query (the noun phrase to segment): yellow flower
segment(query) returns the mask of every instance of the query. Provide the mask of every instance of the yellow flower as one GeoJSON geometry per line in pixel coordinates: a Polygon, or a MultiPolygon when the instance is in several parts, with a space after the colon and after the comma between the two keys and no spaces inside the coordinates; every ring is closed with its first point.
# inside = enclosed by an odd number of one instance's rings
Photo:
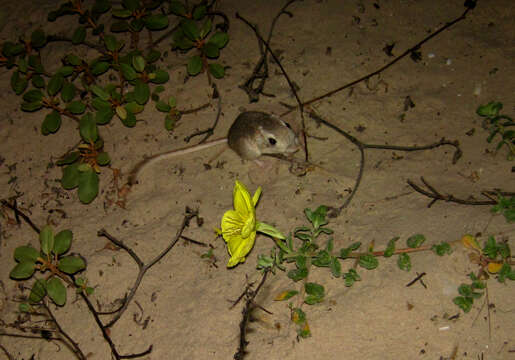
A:
{"type": "MultiPolygon", "coordinates": [[[[227,244],[228,250],[231,257],[226,267],[233,267],[244,261],[246,256],[251,250],[254,244],[257,231],[266,234],[276,239],[285,239],[284,235],[276,229],[268,224],[262,223],[256,220],[256,216],[255,207],[261,194],[261,186],[257,189],[252,198],[244,185],[236,179],[233,195],[234,210],[227,210],[223,216],[221,223],[221,229],[216,232],[222,235],[227,244]]],[[[278,245],[281,245],[280,240],[278,245]]]]}
{"type": "Polygon", "coordinates": [[[240,263],[245,261],[245,258],[252,248],[254,244],[257,230],[257,224],[255,210],[255,206],[259,199],[261,192],[260,186],[251,198],[250,194],[243,184],[236,180],[235,186],[233,192],[233,196],[234,210],[230,210],[226,211],[222,218],[221,227],[224,240],[227,242],[228,250],[231,257],[226,267],[233,267],[240,263]]]}

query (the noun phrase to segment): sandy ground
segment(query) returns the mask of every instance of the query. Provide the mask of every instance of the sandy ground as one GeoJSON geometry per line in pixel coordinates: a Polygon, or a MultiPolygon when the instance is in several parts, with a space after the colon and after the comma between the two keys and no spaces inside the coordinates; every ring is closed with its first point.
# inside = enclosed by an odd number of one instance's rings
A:
{"type": "MultiPolygon", "coordinates": [[[[108,310],[132,287],[138,267],[125,252],[103,249],[108,240],[95,234],[101,227],[130,246],[146,262],[169,245],[181,223],[185,207],[198,208],[205,224],[189,226],[184,235],[213,246],[217,267],[200,256],[207,250],[194,244],[181,242],[146,274],[133,302],[110,333],[121,354],[140,352],[153,344],[153,351],[142,359],[231,359],[238,346],[242,304],[228,309],[249,282],[260,279],[255,268],[258,254],[267,253],[274,243],[261,235],[245,263],[231,270],[225,268],[228,256],[224,242],[213,235],[224,211],[232,207],[232,188],[237,178],[253,191],[260,185],[264,189],[257,211],[259,219],[287,232],[306,223],[302,209],[341,205],[354,183],[360,160],[355,147],[333,131],[307,120],[311,159],[329,172],[315,171],[299,178],[289,173],[287,164],[271,158],[266,173],[227,150],[218,159],[222,166],[205,169],[211,151],[193,154],[147,168],[129,195],[125,209],[113,205],[112,171],[104,170],[101,176],[102,193],[91,205],[80,205],[75,192],[66,192],[58,186],[62,171],[52,164],[79,140],[75,122],[67,121],[56,135],[45,137],[39,133],[44,113],[26,114],[19,109],[20,99],[10,90],[10,71],[0,70],[2,116],[0,120],[0,197],[4,199],[21,193],[17,204],[39,227],[51,221],[57,230],[72,228],[74,235],[72,250],[81,254],[89,261],[85,275],[96,290],[91,301],[108,310]],[[135,320],[134,316],[149,320],[146,328],[135,320]]],[[[515,177],[503,151],[494,157],[475,111],[478,105],[494,100],[503,102],[505,114],[515,116],[515,6],[512,0],[481,1],[465,20],[423,45],[421,62],[405,58],[383,73],[377,89],[370,91],[363,83],[312,105],[319,114],[367,143],[404,145],[433,143],[443,137],[460,142],[464,156],[453,166],[451,148],[443,147],[432,151],[409,153],[369,150],[362,185],[348,208],[328,225],[334,230],[335,248],[342,248],[358,240],[382,250],[393,236],[400,236],[402,244],[409,235],[424,233],[429,244],[455,240],[468,233],[507,239],[513,250],[515,231],[501,216],[491,217],[488,207],[473,207],[441,202],[427,208],[429,200],[410,189],[405,180],[423,177],[442,192],[465,198],[487,189],[515,190],[515,177]],[[405,111],[404,104],[408,95],[416,106],[405,111]]],[[[313,336],[298,342],[287,303],[272,301],[280,291],[297,287],[281,272],[269,278],[256,301],[273,314],[256,310],[248,334],[248,359],[463,359],[480,360],[515,359],[515,292],[512,285],[489,280],[490,323],[483,298],[476,302],[471,312],[464,315],[452,302],[461,283],[468,282],[467,273],[477,270],[463,247],[455,246],[453,254],[439,258],[429,252],[412,255],[413,270],[406,272],[397,269],[395,258],[381,259],[379,268],[373,271],[359,270],[363,280],[348,288],[325,269],[315,268],[309,278],[326,286],[327,299],[317,306],[304,306],[313,336]],[[425,272],[425,289],[420,283],[405,287],[418,273],[425,272]]],[[[281,53],[282,64],[299,88],[299,96],[305,101],[371,72],[391,60],[382,49],[393,42],[396,56],[465,11],[462,1],[422,0],[368,2],[326,0],[297,2],[289,7],[293,17],[280,17],[271,45],[281,53]]],[[[265,32],[283,4],[271,1],[229,1],[222,1],[219,8],[231,18],[230,42],[222,52],[221,62],[229,67],[226,78],[216,82],[222,98],[223,115],[215,136],[222,137],[241,110],[260,110],[281,114],[281,102],[295,104],[288,85],[274,64],[265,91],[273,96],[252,104],[238,86],[248,77],[259,55],[254,34],[234,16],[237,11],[265,32]]],[[[163,130],[163,116],[149,106],[135,129],[127,129],[117,121],[100,128],[114,167],[125,175],[144,156],[184,146],[184,137],[213,123],[215,107],[184,117],[174,134],[163,130]]],[[[5,215],[1,220],[0,251],[1,317],[6,323],[16,320],[20,284],[9,279],[14,249],[23,244],[38,245],[37,235],[26,225],[8,225],[5,215]]],[[[28,33],[41,26],[49,32],[67,33],[77,24],[69,16],[49,25],[45,15],[56,6],[50,1],[2,3],[2,42],[28,33]]],[[[63,308],[52,308],[62,328],[77,341],[90,359],[111,359],[109,349],[83,302],[68,290],[69,303],[63,308]]],[[[182,110],[208,103],[211,92],[204,75],[184,82],[186,57],[169,51],[164,60],[172,76],[164,95],[175,95],[182,110]]],[[[0,344],[16,359],[70,359],[74,356],[57,342],[1,337],[0,344]]],[[[70,50],[62,44],[52,44],[46,50],[49,70],[58,65],[48,54],[63,54],[70,50]]],[[[299,116],[287,118],[298,129],[299,116]]],[[[344,271],[353,265],[351,261],[343,261],[344,271]]],[[[78,49],[80,55],[88,56],[86,49],[78,49]]]]}

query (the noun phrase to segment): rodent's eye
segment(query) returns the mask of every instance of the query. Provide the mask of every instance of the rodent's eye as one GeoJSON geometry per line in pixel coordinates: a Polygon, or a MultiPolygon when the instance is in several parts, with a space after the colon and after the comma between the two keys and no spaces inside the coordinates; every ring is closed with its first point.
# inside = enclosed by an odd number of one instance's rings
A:
{"type": "Polygon", "coordinates": [[[287,127],[290,129],[291,129],[291,127],[289,123],[285,122],[284,123],[286,126],[287,127]]]}
{"type": "Polygon", "coordinates": [[[276,139],[270,137],[269,139],[268,137],[269,144],[273,146],[277,143],[276,139]]]}

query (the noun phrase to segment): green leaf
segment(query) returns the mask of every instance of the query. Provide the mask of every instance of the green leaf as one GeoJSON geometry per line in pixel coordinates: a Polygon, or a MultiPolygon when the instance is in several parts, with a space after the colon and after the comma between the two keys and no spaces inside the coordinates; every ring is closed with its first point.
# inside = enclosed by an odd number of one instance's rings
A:
{"type": "Polygon", "coordinates": [[[77,272],[86,268],[86,267],[85,263],[83,259],[77,256],[67,256],[60,259],[58,265],[59,270],[60,270],[67,274],[73,274],[77,272]]]}
{"type": "Polygon", "coordinates": [[[45,225],[42,230],[41,230],[39,235],[41,250],[45,255],[49,255],[53,248],[54,244],[54,237],[52,228],[48,225],[45,225]]]}
{"type": "Polygon", "coordinates": [[[130,81],[134,80],[138,78],[138,75],[136,71],[132,66],[128,64],[122,63],[121,65],[120,63],[120,68],[125,79],[129,81],[130,81]]]}
{"type": "Polygon", "coordinates": [[[149,74],[149,80],[153,83],[157,84],[161,84],[166,83],[169,79],[169,73],[163,70],[157,70],[154,72],[149,74]]]}
{"type": "Polygon", "coordinates": [[[487,117],[491,118],[497,116],[503,107],[502,103],[493,101],[489,103],[488,104],[479,106],[476,112],[479,116],[487,117]]]}
{"type": "Polygon", "coordinates": [[[206,19],[206,21],[204,22],[200,31],[200,38],[204,39],[209,33],[211,31],[212,27],[212,23],[210,19],[206,19]]]}
{"type": "Polygon", "coordinates": [[[156,104],[156,108],[158,111],[167,113],[173,108],[165,102],[160,100],[156,104]]]}
{"type": "MultiPolygon", "coordinates": [[[[97,85],[94,84],[90,86],[90,90],[99,98],[105,102],[103,103],[107,103],[106,106],[110,108],[110,104],[106,101],[110,98],[110,94],[107,92],[101,87],[97,85]]],[[[95,106],[94,106],[97,110],[99,108],[95,106]]]]}
{"type": "Polygon", "coordinates": [[[74,163],[80,157],[80,153],[79,151],[75,151],[67,154],[62,158],[57,161],[56,164],[59,166],[64,165],[68,165],[74,163]]]}
{"type": "MultiPolygon", "coordinates": [[[[327,224],[328,222],[326,219],[327,207],[322,205],[323,206],[320,206],[314,211],[308,208],[305,209],[304,212],[306,216],[311,223],[314,229],[316,230],[320,227],[327,224]]],[[[214,65],[218,65],[214,67],[220,67],[223,73],[223,67],[217,64],[210,64],[210,67],[214,65]]],[[[216,77],[214,73],[213,75],[216,77]]]]}
{"type": "Polygon", "coordinates": [[[187,11],[185,7],[182,2],[176,1],[170,1],[169,7],[169,11],[175,15],[184,16],[186,15],[187,11]]]}
{"type": "Polygon", "coordinates": [[[341,276],[341,265],[338,259],[339,258],[332,257],[330,265],[331,272],[333,276],[337,278],[341,276]]]}
{"type": "Polygon", "coordinates": [[[364,254],[366,255],[361,255],[359,258],[359,265],[364,268],[368,270],[376,269],[378,265],[378,261],[376,257],[375,257],[371,254],[364,254]]]}
{"type": "Polygon", "coordinates": [[[196,22],[190,19],[183,19],[181,22],[181,28],[184,34],[189,40],[194,41],[199,40],[200,38],[200,32],[197,26],[196,22]]]}
{"type": "Polygon", "coordinates": [[[21,105],[21,109],[24,111],[29,112],[33,112],[38,110],[42,108],[43,107],[43,103],[40,101],[37,101],[33,102],[23,102],[21,105]]]}
{"type": "Polygon", "coordinates": [[[62,88],[61,92],[61,96],[62,100],[66,103],[70,102],[75,97],[76,93],[76,89],[73,83],[66,81],[65,81],[62,88]]]}
{"type": "Polygon", "coordinates": [[[94,76],[98,76],[104,73],[109,69],[110,65],[108,62],[102,61],[97,61],[90,65],[91,69],[91,72],[94,76]]]}
{"type": "Polygon", "coordinates": [[[130,102],[125,105],[125,109],[129,112],[136,114],[141,112],[144,110],[144,106],[139,104],[135,102],[130,102]]]}
{"type": "Polygon", "coordinates": [[[100,125],[107,124],[112,119],[114,115],[114,111],[110,108],[108,109],[104,109],[100,110],[95,113],[95,122],[100,125]]]}
{"type": "Polygon", "coordinates": [[[289,278],[296,282],[307,277],[308,275],[308,269],[306,268],[303,268],[299,269],[294,269],[289,271],[287,275],[289,278]]]}
{"type": "Polygon", "coordinates": [[[64,77],[70,76],[74,71],[74,67],[72,66],[63,66],[55,73],[61,75],[64,77]]]}
{"type": "Polygon", "coordinates": [[[74,66],[79,66],[82,62],[82,61],[77,55],[73,54],[67,54],[65,58],[66,63],[71,65],[74,66]]]}
{"type": "Polygon", "coordinates": [[[31,44],[33,48],[37,49],[42,47],[46,44],[47,40],[46,36],[43,30],[39,29],[34,31],[31,35],[31,44]]]}
{"type": "Polygon", "coordinates": [[[202,69],[202,60],[200,56],[196,55],[191,58],[187,65],[187,70],[189,75],[194,76],[198,74],[199,74],[202,69]]]}
{"type": "Polygon", "coordinates": [[[134,98],[137,103],[141,105],[143,105],[147,102],[148,102],[150,95],[150,90],[148,84],[144,83],[144,82],[138,79],[135,83],[134,92],[134,98]]]}
{"type": "Polygon", "coordinates": [[[191,49],[194,45],[194,42],[190,40],[185,36],[183,30],[179,30],[175,32],[174,33],[172,37],[174,46],[179,48],[182,50],[187,50],[191,49]]]}
{"type": "Polygon", "coordinates": [[[299,293],[298,292],[297,290],[286,290],[288,291],[284,291],[277,295],[274,299],[274,301],[284,301],[289,299],[299,293]]]}
{"type": "Polygon", "coordinates": [[[220,49],[224,47],[228,42],[229,38],[227,33],[223,32],[217,32],[209,39],[208,44],[214,44],[218,48],[220,49]]]}
{"type": "Polygon", "coordinates": [[[139,56],[134,56],[132,59],[132,65],[135,70],[140,73],[144,71],[146,65],[145,60],[142,56],[138,55],[139,56]]]}
{"type": "Polygon", "coordinates": [[[485,243],[485,245],[483,249],[483,253],[487,256],[492,259],[495,259],[497,256],[498,250],[496,242],[494,237],[493,236],[489,236],[489,237],[485,243]]]}
{"type": "Polygon", "coordinates": [[[55,277],[52,277],[47,283],[46,289],[47,289],[48,296],[52,299],[55,304],[59,306],[63,306],[66,302],[66,289],[59,278],[55,277]]]}
{"type": "Polygon", "coordinates": [[[101,166],[105,166],[109,164],[110,162],[110,158],[107,152],[102,152],[98,154],[97,159],[97,163],[101,166]]]}
{"type": "Polygon", "coordinates": [[[320,267],[326,267],[330,265],[331,261],[331,256],[329,252],[325,250],[321,250],[317,255],[316,258],[312,261],[313,265],[320,267]]]}
{"type": "Polygon", "coordinates": [[[28,299],[30,303],[37,303],[43,299],[46,294],[46,283],[45,279],[37,279],[34,283],[33,285],[28,299]]]}
{"type": "Polygon", "coordinates": [[[23,100],[27,102],[32,102],[41,101],[43,98],[43,93],[38,89],[34,89],[27,91],[23,96],[23,100]]]}
{"type": "Polygon", "coordinates": [[[83,102],[79,101],[71,101],[73,102],[69,102],[66,106],[66,110],[67,110],[73,114],[81,114],[85,112],[86,106],[83,102]]]}
{"type": "Polygon", "coordinates": [[[55,235],[54,247],[53,250],[54,254],[59,255],[63,254],[68,251],[71,245],[71,243],[73,235],[71,231],[69,230],[64,230],[55,235]]]}
{"type": "Polygon", "coordinates": [[[122,44],[117,41],[116,37],[115,37],[112,35],[105,35],[104,38],[105,45],[108,51],[113,52],[117,51],[120,48],[122,44]]]}
{"type": "Polygon", "coordinates": [[[26,77],[24,76],[20,76],[20,72],[16,69],[11,77],[11,86],[16,95],[19,95],[24,92],[28,85],[28,81],[26,77]]]}
{"type": "Polygon", "coordinates": [[[145,57],[145,61],[146,59],[147,63],[153,63],[160,59],[161,55],[161,52],[155,49],[150,49],[150,50],[146,56],[145,57]]]}
{"type": "Polygon", "coordinates": [[[411,248],[417,248],[421,246],[425,241],[426,239],[424,235],[422,234],[417,234],[410,236],[407,240],[407,246],[411,248]]]}
{"type": "Polygon", "coordinates": [[[43,135],[50,135],[48,134],[54,133],[60,128],[61,122],[61,115],[55,110],[48,114],[47,114],[42,124],[41,130],[43,135]]]}
{"type": "Polygon", "coordinates": [[[324,288],[322,285],[312,282],[308,282],[304,285],[306,293],[310,295],[323,296],[324,296],[324,288]]]}
{"type": "Polygon", "coordinates": [[[170,116],[170,114],[168,114],[165,116],[165,120],[164,125],[166,130],[169,131],[173,131],[174,127],[175,129],[175,124],[177,123],[177,119],[176,116],[170,116]]]}
{"type": "Polygon", "coordinates": [[[55,96],[61,89],[63,85],[64,81],[64,79],[63,75],[59,74],[54,75],[49,81],[47,87],[47,91],[50,96],[55,96]]]}
{"type": "Polygon", "coordinates": [[[72,43],[73,45],[77,45],[83,43],[86,37],[86,28],[83,26],[79,26],[74,32],[72,36],[72,43]]]}
{"type": "Polygon", "coordinates": [[[79,127],[80,134],[85,143],[94,143],[98,138],[98,131],[97,126],[90,112],[84,116],[80,118],[79,127]]]}
{"type": "Polygon", "coordinates": [[[220,51],[218,47],[214,44],[210,43],[206,43],[202,48],[203,53],[209,58],[215,58],[219,57],[220,53],[220,51]]]}
{"type": "MultiPolygon", "coordinates": [[[[100,97],[94,97],[92,101],[92,106],[97,110],[111,110],[111,104],[109,101],[105,100],[100,97]]],[[[106,93],[108,97],[110,96],[106,91],[106,93]]]]}
{"type": "Polygon", "coordinates": [[[348,258],[353,251],[357,250],[361,246],[361,242],[355,242],[348,247],[346,248],[342,248],[340,251],[340,256],[343,260],[344,259],[348,258]]]}
{"type": "Polygon", "coordinates": [[[14,256],[15,260],[19,262],[31,262],[35,263],[40,255],[39,251],[34,248],[35,247],[29,246],[20,246],[15,249],[14,256]]]}
{"type": "Polygon", "coordinates": [[[7,41],[3,43],[2,50],[2,54],[6,56],[7,57],[13,57],[19,55],[24,52],[25,48],[24,44],[18,43],[16,44],[10,41],[7,41]]]}
{"type": "Polygon", "coordinates": [[[44,88],[45,86],[45,82],[42,76],[38,75],[39,74],[34,74],[31,79],[32,81],[32,85],[37,88],[44,88]]]}
{"type": "Polygon", "coordinates": [[[89,170],[85,171],[79,171],[78,192],[79,199],[82,203],[87,204],[91,203],[96,197],[98,194],[98,187],[99,181],[98,174],[94,170],[90,168],[89,170]]]}
{"type": "Polygon", "coordinates": [[[401,254],[400,254],[397,261],[398,266],[401,270],[410,271],[411,269],[411,263],[409,255],[405,253],[401,254]]]}
{"type": "Polygon", "coordinates": [[[273,238],[281,239],[282,240],[286,238],[281,232],[274,227],[268,224],[260,222],[256,222],[256,228],[258,232],[265,234],[273,238]]]}
{"type": "Polygon", "coordinates": [[[394,254],[395,250],[395,243],[398,239],[399,241],[399,237],[395,237],[390,240],[389,241],[386,249],[383,256],[387,258],[390,257],[394,254]]]}
{"type": "Polygon", "coordinates": [[[198,20],[202,19],[206,14],[207,13],[207,9],[205,5],[199,5],[195,7],[192,14],[193,19],[198,20]]]}
{"type": "Polygon", "coordinates": [[[439,256],[442,256],[446,254],[451,254],[452,252],[451,246],[447,242],[443,242],[440,244],[436,244],[431,247],[431,250],[436,254],[439,256]]]}
{"type": "Polygon", "coordinates": [[[153,15],[150,15],[143,18],[146,28],[153,31],[157,30],[161,30],[167,27],[169,23],[168,21],[168,17],[166,15],[162,14],[157,14],[153,15]]]}
{"type": "Polygon", "coordinates": [[[79,163],[75,163],[70,165],[63,168],[63,174],[61,180],[61,184],[64,189],[69,190],[70,190],[78,186],[79,182],[79,173],[78,169],[79,163]]]}
{"type": "Polygon", "coordinates": [[[460,296],[453,298],[453,302],[459,307],[466,313],[468,313],[471,309],[473,304],[473,300],[474,299],[461,296],[460,296]]]}
{"type": "Polygon", "coordinates": [[[128,18],[132,16],[132,11],[129,9],[113,9],[112,11],[112,15],[115,17],[120,18],[124,18],[122,19],[128,18]]]}
{"type": "Polygon", "coordinates": [[[17,264],[10,273],[10,277],[14,279],[19,280],[26,279],[31,277],[35,271],[35,266],[36,266],[35,262],[29,261],[22,261],[17,264]]]}
{"type": "Polygon", "coordinates": [[[354,269],[350,269],[348,273],[345,273],[343,277],[345,282],[345,286],[348,287],[352,286],[356,281],[360,281],[361,279],[358,273],[354,269]]]}

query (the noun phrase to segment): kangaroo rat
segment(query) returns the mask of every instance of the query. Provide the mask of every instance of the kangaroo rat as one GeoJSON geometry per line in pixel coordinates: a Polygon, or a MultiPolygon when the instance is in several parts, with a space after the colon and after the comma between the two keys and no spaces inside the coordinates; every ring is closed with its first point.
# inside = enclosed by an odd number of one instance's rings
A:
{"type": "Polygon", "coordinates": [[[299,141],[296,135],[288,124],[280,119],[263,112],[250,111],[241,113],[230,127],[227,137],[196,145],[176,150],[173,150],[154,155],[143,160],[134,167],[129,176],[128,185],[136,184],[138,175],[144,167],[158,161],[195,152],[221,144],[228,143],[229,147],[240,156],[243,160],[254,160],[262,155],[273,154],[285,154],[292,153],[298,150],[299,146],[299,141]]]}

